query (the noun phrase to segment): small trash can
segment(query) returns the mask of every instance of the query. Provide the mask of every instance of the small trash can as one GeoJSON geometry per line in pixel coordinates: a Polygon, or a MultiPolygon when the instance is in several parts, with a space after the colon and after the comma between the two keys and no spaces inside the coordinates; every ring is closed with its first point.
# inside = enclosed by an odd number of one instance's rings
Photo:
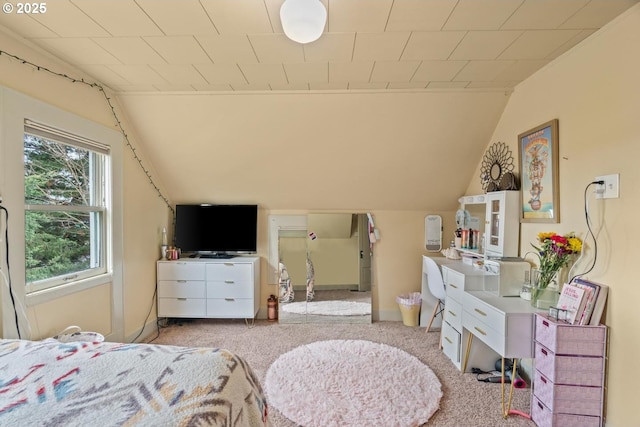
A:
{"type": "Polygon", "coordinates": [[[399,306],[402,316],[403,324],[406,326],[418,326],[419,320],[419,316],[421,305],[421,294],[418,292],[414,292],[409,294],[404,294],[397,297],[396,300],[399,306]]]}

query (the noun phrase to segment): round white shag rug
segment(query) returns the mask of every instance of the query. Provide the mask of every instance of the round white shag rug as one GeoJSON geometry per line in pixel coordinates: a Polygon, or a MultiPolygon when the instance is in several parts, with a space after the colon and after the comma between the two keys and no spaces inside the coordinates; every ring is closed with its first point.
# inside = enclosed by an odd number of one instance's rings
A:
{"type": "Polygon", "coordinates": [[[286,312],[298,314],[331,315],[348,316],[362,316],[371,314],[371,304],[362,302],[334,300],[322,301],[300,302],[286,303],[281,304],[281,309],[286,312]]]}
{"type": "Polygon", "coordinates": [[[439,407],[439,403],[442,396],[441,384],[431,369],[415,357],[395,347],[363,340],[330,340],[316,342],[296,348],[280,356],[268,369],[265,382],[265,390],[269,404],[295,423],[305,427],[333,427],[366,426],[405,427],[417,426],[427,422],[439,407]]]}

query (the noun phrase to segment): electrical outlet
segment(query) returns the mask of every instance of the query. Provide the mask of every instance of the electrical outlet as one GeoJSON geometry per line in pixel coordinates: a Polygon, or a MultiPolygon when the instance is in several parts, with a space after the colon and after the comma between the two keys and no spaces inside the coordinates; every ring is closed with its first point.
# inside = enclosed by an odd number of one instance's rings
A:
{"type": "Polygon", "coordinates": [[[613,175],[600,176],[596,177],[594,181],[604,181],[603,185],[598,184],[596,188],[596,199],[611,198],[619,198],[619,174],[611,174],[613,175]]]}

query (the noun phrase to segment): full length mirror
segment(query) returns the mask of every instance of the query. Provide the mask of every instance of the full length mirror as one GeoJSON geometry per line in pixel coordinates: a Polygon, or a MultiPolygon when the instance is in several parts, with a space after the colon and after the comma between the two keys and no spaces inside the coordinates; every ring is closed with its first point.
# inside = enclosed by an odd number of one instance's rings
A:
{"type": "Polygon", "coordinates": [[[368,219],[367,214],[338,213],[313,213],[308,215],[305,229],[278,229],[279,283],[279,311],[278,315],[280,323],[371,323],[371,251],[369,242],[368,219]]]}

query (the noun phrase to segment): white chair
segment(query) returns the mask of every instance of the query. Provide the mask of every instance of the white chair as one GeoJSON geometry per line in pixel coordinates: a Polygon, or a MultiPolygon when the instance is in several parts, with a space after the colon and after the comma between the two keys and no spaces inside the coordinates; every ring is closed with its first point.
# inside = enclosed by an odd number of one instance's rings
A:
{"type": "Polygon", "coordinates": [[[431,316],[425,331],[429,332],[434,319],[439,315],[442,315],[445,305],[446,291],[444,282],[440,268],[434,260],[429,257],[425,256],[423,258],[423,267],[426,267],[426,271],[429,291],[437,300],[431,316]]]}

